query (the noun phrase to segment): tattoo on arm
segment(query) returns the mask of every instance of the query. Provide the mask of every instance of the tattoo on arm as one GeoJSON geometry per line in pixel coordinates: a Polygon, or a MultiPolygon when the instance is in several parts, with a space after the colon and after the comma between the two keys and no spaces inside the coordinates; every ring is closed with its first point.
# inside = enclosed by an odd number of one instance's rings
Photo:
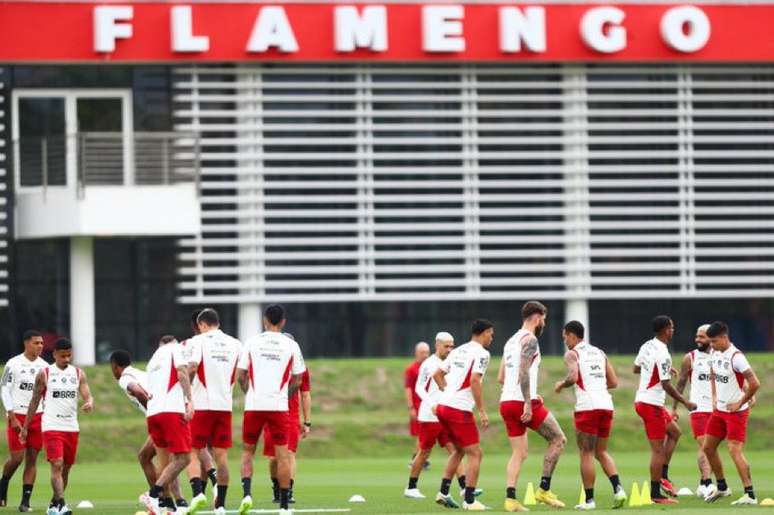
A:
{"type": "Polygon", "coordinates": [[[538,342],[536,336],[531,336],[522,345],[520,356],[519,379],[519,386],[525,401],[530,401],[530,385],[529,370],[533,360],[536,355],[538,348],[538,342]]]}
{"type": "Polygon", "coordinates": [[[191,383],[188,374],[188,367],[184,365],[179,367],[178,368],[178,379],[181,385],[185,400],[192,400],[191,383]]]}
{"type": "Polygon", "coordinates": [[[46,377],[45,373],[42,369],[37,375],[35,381],[35,385],[32,397],[29,405],[25,422],[25,427],[29,427],[29,424],[32,420],[36,412],[46,387],[46,377]]]}
{"type": "Polygon", "coordinates": [[[288,391],[289,398],[292,398],[299,390],[301,385],[302,375],[298,374],[293,377],[289,386],[288,391]]]}
{"type": "Polygon", "coordinates": [[[567,374],[562,384],[563,387],[569,387],[576,384],[579,372],[578,354],[573,351],[568,351],[564,356],[567,372],[567,374]]]}
{"type": "Polygon", "coordinates": [[[566,438],[561,428],[553,415],[551,413],[539,427],[537,431],[549,444],[544,457],[543,472],[543,476],[552,476],[566,442],[566,438]]]}
{"type": "Polygon", "coordinates": [[[249,384],[248,371],[240,369],[237,372],[237,377],[239,385],[243,393],[247,393],[249,388],[249,384]]]}
{"type": "MultiPolygon", "coordinates": [[[[691,360],[689,355],[686,355],[682,361],[680,373],[676,389],[679,393],[683,393],[687,384],[688,378],[691,372],[691,360]]],[[[678,401],[675,400],[673,404],[673,409],[677,409],[678,401]]]]}

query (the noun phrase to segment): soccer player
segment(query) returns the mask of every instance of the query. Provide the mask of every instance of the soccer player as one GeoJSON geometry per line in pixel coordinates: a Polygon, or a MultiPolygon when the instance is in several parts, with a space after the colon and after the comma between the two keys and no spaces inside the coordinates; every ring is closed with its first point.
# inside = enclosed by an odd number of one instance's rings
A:
{"type": "Polygon", "coordinates": [[[39,331],[29,330],[23,334],[24,352],[10,359],[6,364],[0,383],[0,396],[5,409],[8,423],[7,440],[10,453],[9,459],[5,462],[0,480],[0,506],[6,506],[9,482],[22,461],[24,461],[22,496],[19,512],[31,512],[30,500],[36,477],[36,464],[38,455],[42,447],[41,423],[42,406],[38,407],[28,433],[26,442],[22,443],[18,437],[24,422],[33,392],[35,379],[39,371],[49,365],[40,356],[43,349],[43,339],[39,331]]]}
{"type": "Polygon", "coordinates": [[[147,420],[148,431],[159,457],[161,472],[148,493],[141,496],[141,501],[151,515],[161,515],[160,498],[163,493],[187,466],[190,462],[191,444],[191,434],[189,422],[193,418],[194,412],[187,360],[184,354],[184,347],[175,340],[162,339],[161,343],[146,366],[149,398],[147,405],[147,420]]]}
{"type": "MultiPolygon", "coordinates": [[[[149,397],[147,375],[143,370],[133,367],[130,354],[124,350],[119,350],[112,353],[110,359],[111,370],[121,389],[126,395],[129,400],[145,417],[147,413],[147,403],[149,397]]],[[[156,450],[150,437],[148,437],[139,451],[137,457],[150,488],[158,478],[158,472],[152,460],[156,455],[156,450]]],[[[171,494],[174,494],[174,499],[169,495],[160,499],[160,506],[175,512],[176,507],[184,507],[188,506],[180,490],[179,483],[176,478],[171,485],[171,494]]],[[[174,336],[164,336],[161,340],[161,344],[174,340],[174,336]]]]}
{"type": "Polygon", "coordinates": [[[753,488],[749,464],[743,452],[749,413],[750,402],[760,387],[760,382],[745,356],[729,339],[729,332],[726,323],[716,321],[710,325],[706,332],[713,350],[711,354],[712,392],[715,408],[707,425],[707,433],[704,443],[704,450],[717,480],[717,488],[705,497],[706,501],[713,502],[722,497],[729,496],[731,492],[726,483],[722,464],[717,451],[718,446],[722,440],[727,439],[729,453],[737,469],[744,488],[744,495],[731,505],[754,505],[758,503],[753,488]]]}
{"type": "Polygon", "coordinates": [[[454,508],[458,506],[450,494],[451,482],[464,456],[467,460],[465,471],[465,489],[462,509],[473,511],[483,511],[488,508],[476,499],[475,495],[482,458],[482,453],[479,443],[479,435],[472,409],[477,409],[481,426],[485,430],[489,425],[489,419],[484,406],[482,384],[490,359],[489,347],[494,337],[494,327],[491,321],[480,319],[473,322],[471,341],[451,351],[433,375],[434,379],[442,393],[435,411],[442,429],[446,431],[454,446],[454,451],[449,457],[442,478],[440,490],[435,499],[436,503],[446,507],[454,508]]]}
{"type": "Polygon", "coordinates": [[[654,337],[642,345],[634,362],[633,372],[640,375],[639,387],[635,399],[635,408],[638,415],[642,418],[651,449],[650,472],[651,488],[651,498],[655,504],[677,504],[676,500],[663,496],[662,489],[670,496],[676,496],[675,490],[668,478],[668,467],[680,433],[680,429],[670,413],[665,408],[665,398],[667,393],[678,402],[685,405],[689,411],[694,411],[697,407],[695,403],[685,399],[671,384],[672,369],[672,361],[668,346],[674,335],[674,322],[667,316],[661,315],[654,318],[652,322],[654,337]]]}
{"type": "MultiPolygon", "coordinates": [[[[690,400],[697,405],[697,409],[690,414],[690,422],[693,435],[698,444],[697,462],[700,474],[700,483],[696,491],[696,495],[703,498],[714,490],[711,477],[711,468],[703,451],[703,447],[708,422],[713,410],[710,376],[710,355],[711,349],[706,332],[710,324],[704,324],[697,329],[695,339],[696,349],[689,352],[683,358],[678,382],[676,388],[678,392],[683,393],[687,383],[690,383],[690,400]]],[[[674,420],[678,420],[677,403],[675,400],[672,413],[674,420]]]]}
{"type": "Polygon", "coordinates": [[[521,307],[522,327],[508,341],[504,347],[503,358],[498,374],[498,380],[503,386],[500,402],[500,413],[505,423],[512,452],[506,471],[506,491],[505,510],[509,512],[527,511],[516,499],[516,486],[522,465],[527,455],[528,443],[525,429],[530,428],[544,438],[548,444],[544,457],[540,486],[535,495],[538,502],[554,507],[562,507],[566,505],[550,490],[552,475],[566,443],[566,437],[552,413],[545,407],[542,399],[537,392],[539,367],[541,359],[538,337],[542,335],[546,324],[547,307],[538,301],[528,301],[521,307]]]}
{"type": "Polygon", "coordinates": [[[193,494],[188,513],[193,514],[205,507],[208,502],[203,490],[207,480],[206,476],[199,476],[201,469],[198,453],[210,446],[213,450],[212,454],[217,466],[217,493],[215,499],[215,513],[225,513],[225,501],[229,481],[228,458],[228,450],[232,445],[232,393],[236,375],[236,367],[241,351],[241,345],[239,341],[220,330],[220,321],[218,313],[213,308],[207,308],[200,311],[197,317],[198,334],[189,340],[186,346],[190,374],[194,377],[192,387],[193,402],[195,414],[191,422],[192,445],[195,450],[188,468],[193,494]]]}
{"type": "MultiPolygon", "coordinates": [[[[415,458],[420,449],[419,438],[419,425],[417,417],[421,401],[420,397],[416,394],[416,385],[418,380],[420,365],[427,359],[430,354],[430,348],[428,344],[422,341],[415,344],[415,359],[404,371],[404,389],[405,399],[409,415],[409,433],[414,438],[416,443],[410,466],[412,465],[415,458]]],[[[429,466],[429,462],[425,463],[429,466]]]]}
{"type": "Polygon", "coordinates": [[[280,514],[288,513],[291,464],[288,448],[289,419],[288,400],[299,388],[302,375],[306,368],[299,344],[282,333],[286,320],[284,308],[279,305],[269,305],[263,313],[264,332],[249,339],[244,345],[237,367],[238,380],[241,388],[246,395],[243,425],[243,440],[244,444],[241,463],[243,498],[239,508],[240,515],[247,513],[253,505],[250,492],[253,469],[252,461],[255,454],[257,442],[265,426],[270,428],[277,465],[277,475],[280,491],[280,514]]]}
{"type": "Polygon", "coordinates": [[[64,500],[64,492],[67,486],[70,470],[76,459],[79,433],[78,415],[78,394],[85,401],[81,408],[87,413],[93,411],[94,403],[85,374],[81,369],[70,364],[72,356],[72,345],[70,341],[62,338],[55,342],[53,355],[55,363],[40,370],[36,376],[34,388],[23,427],[19,435],[20,441],[25,442],[30,432],[39,403],[43,399],[44,405],[41,423],[43,443],[46,449],[47,458],[51,465],[51,480],[53,495],[46,515],[68,515],[72,513],[64,500]]]}
{"type": "Polygon", "coordinates": [[[624,507],[627,497],[621,484],[615,463],[607,450],[614,412],[614,406],[609,390],[617,387],[618,380],[613,367],[603,351],[584,340],[585,328],[579,321],[571,321],[566,324],[563,330],[563,339],[568,349],[565,355],[567,374],[566,378],[557,382],[554,389],[557,394],[564,388],[574,386],[576,400],[574,416],[577,442],[580,454],[581,476],[585,492],[585,502],[575,507],[581,510],[592,510],[596,508],[594,497],[595,469],[594,458],[599,461],[613,488],[613,509],[624,507]]]}

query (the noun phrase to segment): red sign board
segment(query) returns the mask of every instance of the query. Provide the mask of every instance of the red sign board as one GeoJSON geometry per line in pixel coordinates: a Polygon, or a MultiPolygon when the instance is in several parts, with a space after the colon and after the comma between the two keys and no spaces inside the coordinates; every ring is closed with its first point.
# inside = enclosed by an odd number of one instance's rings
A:
{"type": "Polygon", "coordinates": [[[40,62],[309,61],[599,61],[774,61],[774,5],[610,5],[448,4],[269,4],[247,3],[112,3],[89,3],[0,2],[0,62],[40,62]]]}

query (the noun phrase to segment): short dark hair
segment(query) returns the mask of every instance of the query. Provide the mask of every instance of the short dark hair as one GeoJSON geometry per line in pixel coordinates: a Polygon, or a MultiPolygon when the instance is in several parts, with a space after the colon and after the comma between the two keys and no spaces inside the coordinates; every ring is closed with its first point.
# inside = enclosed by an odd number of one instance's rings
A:
{"type": "Polygon", "coordinates": [[[522,306],[521,311],[522,320],[525,320],[534,314],[540,314],[544,315],[547,314],[547,307],[539,301],[528,301],[522,306]]]}
{"type": "Polygon", "coordinates": [[[729,330],[727,324],[721,321],[712,322],[706,332],[707,336],[713,338],[724,335],[728,335],[729,330]]]}
{"type": "Polygon", "coordinates": [[[658,315],[652,321],[652,325],[653,331],[656,335],[668,327],[672,321],[670,317],[665,315],[658,315]]]}
{"type": "Polygon", "coordinates": [[[192,312],[191,317],[191,322],[192,326],[196,326],[197,321],[198,317],[202,310],[198,308],[192,312]]]}
{"type": "Polygon", "coordinates": [[[205,308],[200,311],[196,319],[197,323],[204,323],[210,326],[215,326],[220,325],[220,321],[219,316],[216,310],[212,308],[205,308]]]}
{"type": "Polygon", "coordinates": [[[68,350],[72,349],[72,345],[71,341],[65,338],[60,338],[55,342],[54,346],[54,350],[57,351],[64,350],[68,350]]]}
{"type": "Polygon", "coordinates": [[[494,327],[494,325],[491,321],[484,319],[477,319],[472,323],[471,331],[472,335],[477,336],[483,333],[489,329],[494,327]]]}
{"type": "Polygon", "coordinates": [[[564,332],[571,333],[577,336],[578,338],[583,339],[585,334],[585,329],[582,323],[576,320],[574,320],[567,323],[564,327],[564,332]]]}
{"type": "Polygon", "coordinates": [[[41,337],[42,335],[39,331],[30,329],[25,331],[22,336],[22,341],[26,342],[27,341],[34,337],[41,337]]]}
{"type": "Polygon", "coordinates": [[[168,335],[170,334],[162,336],[159,340],[161,344],[166,344],[171,342],[176,341],[176,337],[173,335],[168,335]]]}
{"type": "Polygon", "coordinates": [[[123,367],[127,367],[131,365],[131,357],[129,353],[125,350],[117,350],[112,353],[109,358],[111,363],[114,363],[118,366],[123,367]]]}
{"type": "Polygon", "coordinates": [[[284,307],[278,304],[274,304],[266,307],[263,315],[266,320],[271,324],[276,326],[282,322],[285,318],[285,312],[284,307]]]}

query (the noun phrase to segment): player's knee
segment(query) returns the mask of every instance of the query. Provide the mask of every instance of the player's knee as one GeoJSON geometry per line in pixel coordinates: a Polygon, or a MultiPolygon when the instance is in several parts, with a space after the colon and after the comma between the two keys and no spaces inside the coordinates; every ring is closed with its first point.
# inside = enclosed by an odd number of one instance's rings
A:
{"type": "Polygon", "coordinates": [[[558,435],[552,440],[552,445],[553,445],[562,449],[564,448],[567,442],[567,440],[564,434],[563,433],[558,435]]]}

